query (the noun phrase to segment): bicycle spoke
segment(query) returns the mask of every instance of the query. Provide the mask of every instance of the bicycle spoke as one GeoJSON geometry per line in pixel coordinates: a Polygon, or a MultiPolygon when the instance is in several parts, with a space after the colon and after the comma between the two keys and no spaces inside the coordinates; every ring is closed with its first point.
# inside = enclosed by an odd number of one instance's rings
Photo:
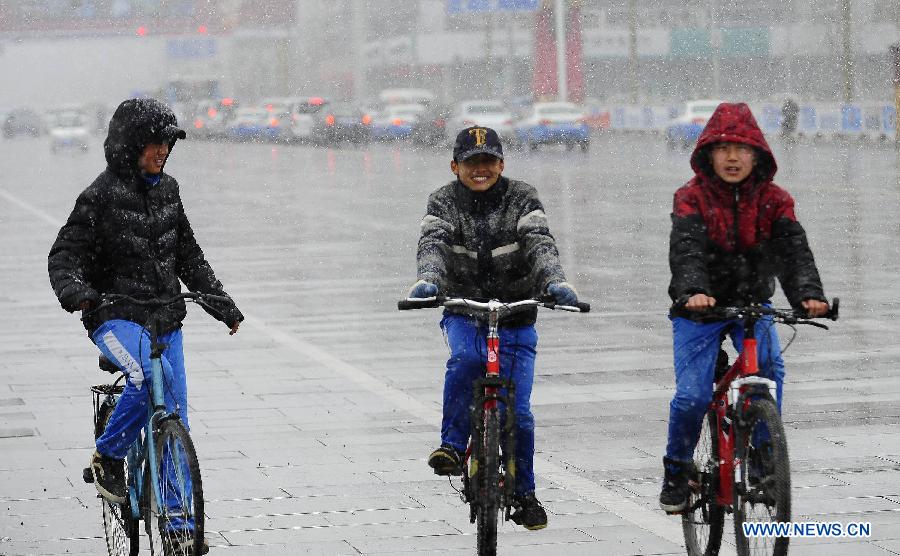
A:
{"type": "Polygon", "coordinates": [[[789,538],[744,536],[743,531],[744,524],[757,523],[785,522],[790,520],[790,475],[786,441],[779,413],[773,401],[769,399],[758,399],[752,401],[746,412],[747,425],[741,428],[737,440],[746,445],[746,456],[741,464],[740,475],[742,481],[735,485],[735,530],[738,552],[741,556],[758,555],[787,555],[789,538]]]}
{"type": "Polygon", "coordinates": [[[202,542],[203,522],[202,495],[199,468],[189,435],[179,420],[173,419],[161,422],[156,444],[158,463],[156,482],[159,494],[159,501],[152,486],[148,484],[148,492],[152,493],[147,502],[150,513],[144,520],[151,539],[151,553],[167,556],[174,554],[193,554],[202,542]]]}
{"type": "Polygon", "coordinates": [[[724,508],[716,504],[715,489],[718,479],[718,441],[715,431],[715,416],[711,413],[704,418],[700,439],[696,445],[689,484],[691,488],[687,508],[682,514],[682,525],[687,552],[691,556],[717,555],[721,540],[724,524],[724,508]]]}

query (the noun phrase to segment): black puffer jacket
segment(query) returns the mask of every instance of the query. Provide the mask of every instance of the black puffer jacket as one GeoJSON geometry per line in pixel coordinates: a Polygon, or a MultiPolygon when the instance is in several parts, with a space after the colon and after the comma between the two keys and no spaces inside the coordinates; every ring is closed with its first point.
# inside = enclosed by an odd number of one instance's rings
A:
{"type": "MultiPolygon", "coordinates": [[[[152,185],[145,180],[138,167],[139,156],[147,144],[168,142],[171,150],[177,140],[186,136],[178,127],[174,114],[163,104],[151,99],[131,99],[123,102],[113,115],[104,147],[108,167],[78,197],[74,208],[51,248],[48,260],[50,282],[63,308],[70,312],[77,311],[85,300],[96,304],[104,294],[125,294],[140,298],[170,297],[181,292],[179,279],[192,291],[227,295],[204,256],[195,238],[180,198],[177,180],[163,172],[159,182],[152,185]]],[[[91,315],[84,323],[89,333],[108,319],[123,319],[145,324],[150,316],[146,308],[123,302],[118,302],[91,315]]],[[[186,314],[184,301],[159,312],[161,333],[178,328],[186,314]]],[[[233,303],[222,303],[209,313],[228,326],[244,317],[233,303]]]]}

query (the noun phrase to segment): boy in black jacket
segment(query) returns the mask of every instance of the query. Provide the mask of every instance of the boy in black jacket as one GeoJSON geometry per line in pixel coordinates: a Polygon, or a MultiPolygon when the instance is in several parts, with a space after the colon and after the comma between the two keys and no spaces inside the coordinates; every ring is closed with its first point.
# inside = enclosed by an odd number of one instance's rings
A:
{"type": "MultiPolygon", "coordinates": [[[[198,246],[183,206],[176,180],[162,170],[176,140],[186,138],[170,108],[153,99],[131,99],[120,103],[111,120],[104,150],[108,167],[77,198],[75,207],[51,248],[48,260],[49,280],[63,308],[70,312],[82,310],[85,329],[98,348],[127,375],[126,385],[90,460],[97,490],[108,500],[123,503],[125,498],[123,459],[147,419],[148,388],[143,388],[144,370],[149,368],[148,308],[123,301],[96,309],[105,294],[125,294],[139,298],[168,298],[181,292],[180,280],[192,291],[228,296],[198,246]]],[[[186,386],[181,327],[186,312],[184,301],[159,312],[159,341],[167,344],[162,360],[167,385],[165,397],[168,411],[177,411],[186,427],[188,423],[186,386]]],[[[233,302],[222,304],[209,313],[226,324],[234,335],[244,317],[233,302]]],[[[191,528],[193,523],[184,523],[183,528],[191,528]]]]}
{"type": "MultiPolygon", "coordinates": [[[[427,298],[440,292],[452,296],[518,301],[549,293],[562,305],[576,305],[577,293],[565,280],[554,239],[549,230],[543,208],[534,188],[523,182],[502,177],[504,165],[502,146],[495,130],[477,126],[463,129],[457,137],[450,166],[457,179],[432,193],[422,223],[418,251],[418,279],[409,292],[409,298],[427,298]]],[[[430,455],[428,463],[439,475],[459,475],[470,432],[470,405],[473,381],[484,374],[486,324],[457,310],[447,309],[440,324],[451,352],[445,376],[441,446],[430,455]]],[[[534,494],[534,418],[530,410],[530,396],[533,384],[537,337],[534,326],[537,309],[501,320],[501,377],[512,379],[516,386],[516,510],[511,519],[531,530],[546,528],[547,514],[534,494]]]]}

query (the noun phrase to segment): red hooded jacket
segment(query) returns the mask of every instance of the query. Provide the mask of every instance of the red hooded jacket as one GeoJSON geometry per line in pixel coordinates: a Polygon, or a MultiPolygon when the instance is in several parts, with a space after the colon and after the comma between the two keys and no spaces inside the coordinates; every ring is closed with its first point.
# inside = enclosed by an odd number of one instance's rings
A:
{"type": "Polygon", "coordinates": [[[670,267],[672,272],[669,293],[673,301],[699,292],[715,297],[718,305],[733,305],[768,301],[774,293],[774,280],[777,276],[790,303],[797,309],[805,299],[825,299],[818,272],[803,229],[796,219],[793,198],[783,189],[772,182],[778,165],[748,105],[723,103],[718,106],[699,138],[690,160],[696,176],[675,192],[672,217],[673,225],[670,240],[670,267]],[[739,184],[728,184],[715,175],[710,158],[710,146],[722,142],[742,143],[754,147],[757,161],[750,176],[739,184]]]}

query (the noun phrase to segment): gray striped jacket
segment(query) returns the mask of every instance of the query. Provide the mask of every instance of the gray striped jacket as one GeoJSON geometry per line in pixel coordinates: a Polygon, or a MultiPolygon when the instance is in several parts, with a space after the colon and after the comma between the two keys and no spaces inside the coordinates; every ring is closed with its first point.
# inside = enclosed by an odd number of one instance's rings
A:
{"type": "MultiPolygon", "coordinates": [[[[443,186],[429,196],[426,216],[422,219],[417,259],[419,279],[436,284],[442,294],[476,298],[496,298],[502,301],[516,301],[545,293],[548,283],[566,281],[554,239],[550,233],[543,207],[534,188],[526,183],[501,177],[497,184],[486,192],[474,193],[457,180],[443,186]]],[[[537,315],[525,313],[503,321],[507,327],[533,323],[537,315]]]]}

